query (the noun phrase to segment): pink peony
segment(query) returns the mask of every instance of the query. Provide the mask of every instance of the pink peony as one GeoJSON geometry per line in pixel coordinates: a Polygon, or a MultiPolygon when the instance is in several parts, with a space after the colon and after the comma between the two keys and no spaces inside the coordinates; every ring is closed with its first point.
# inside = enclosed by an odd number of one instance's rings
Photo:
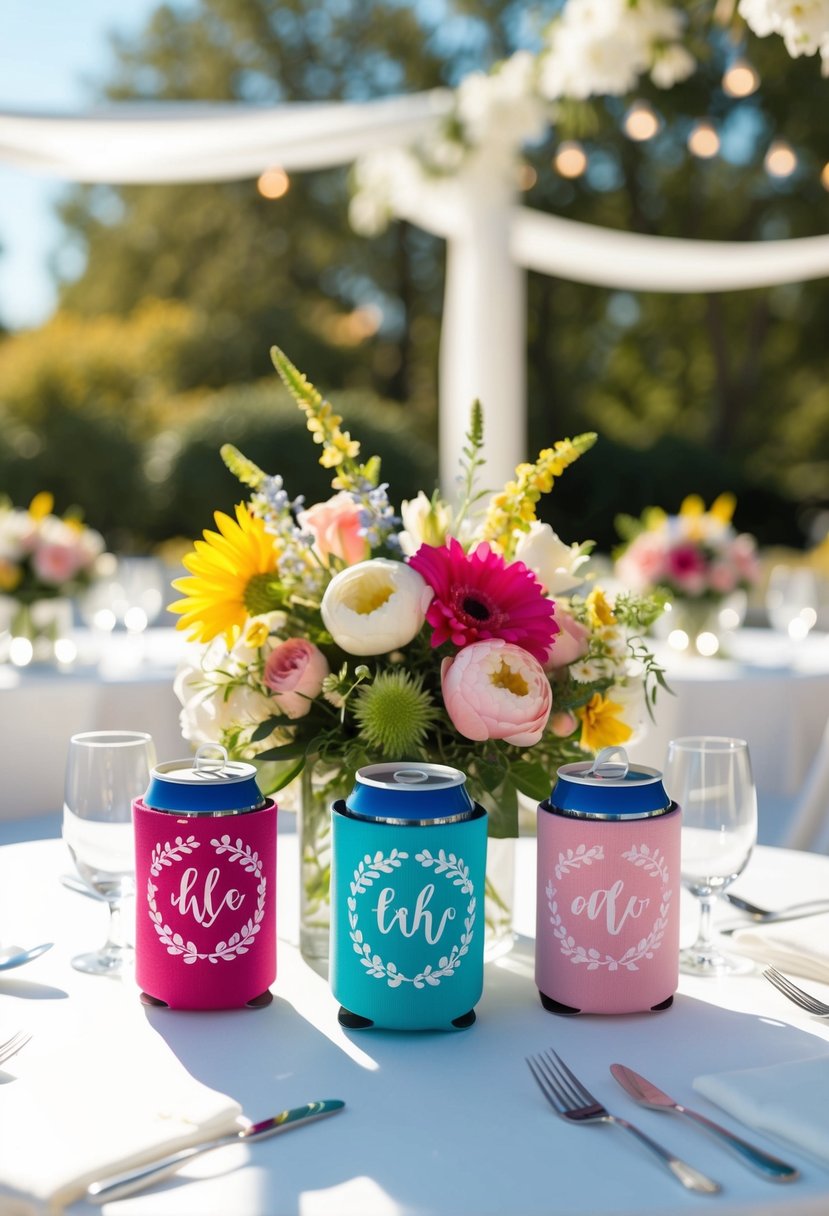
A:
{"type": "Polygon", "coordinates": [[[301,529],[311,533],[314,538],[314,547],[320,558],[328,564],[330,556],[341,559],[348,567],[369,557],[370,548],[365,536],[362,532],[361,509],[349,493],[341,491],[326,501],[316,504],[298,514],[298,523],[301,529]]]}
{"type": "Polygon", "coordinates": [[[520,560],[508,564],[484,541],[467,555],[456,538],[450,538],[445,546],[422,545],[407,561],[435,591],[425,617],[433,627],[431,644],[434,648],[449,640],[458,647],[466,647],[481,640],[499,638],[523,648],[541,662],[545,661],[559,627],[553,618],[554,604],[545,594],[535,575],[520,560]]]}
{"type": "Polygon", "coordinates": [[[553,734],[560,738],[568,738],[576,729],[578,725],[578,719],[574,713],[568,710],[555,713],[551,716],[550,724],[553,734]]]}
{"type": "Polygon", "coordinates": [[[537,743],[542,736],[552,708],[552,693],[548,679],[540,663],[525,649],[497,638],[466,645],[454,658],[444,658],[441,668],[442,691],[447,713],[461,735],[475,741],[502,739],[517,746],[528,747],[537,743]]]}
{"type": "Polygon", "coordinates": [[[310,711],[312,701],[321,691],[324,678],[329,674],[329,665],[323,653],[313,644],[304,639],[290,639],[275,646],[266,660],[263,676],[264,683],[277,701],[282,712],[289,718],[297,719],[306,715],[310,711]]]}
{"type": "Polygon", "coordinates": [[[588,628],[557,607],[554,618],[560,630],[554,641],[547,660],[544,664],[545,670],[550,671],[567,666],[587,653],[590,633],[588,628]]]}

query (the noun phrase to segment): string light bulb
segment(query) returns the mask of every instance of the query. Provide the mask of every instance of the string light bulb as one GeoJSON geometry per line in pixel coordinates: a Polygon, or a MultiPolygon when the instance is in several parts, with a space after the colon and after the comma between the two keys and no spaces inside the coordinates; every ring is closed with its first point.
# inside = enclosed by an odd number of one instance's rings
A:
{"type": "Polygon", "coordinates": [[[587,168],[588,158],[582,146],[578,141],[570,140],[561,143],[553,159],[553,165],[556,171],[563,177],[570,179],[574,179],[583,175],[587,168]]]}
{"type": "Polygon", "coordinates": [[[759,74],[754,67],[743,58],[738,58],[731,63],[725,72],[722,79],[722,88],[727,95],[734,98],[746,98],[755,92],[759,86],[760,80],[759,74]]]}
{"type": "Polygon", "coordinates": [[[257,189],[264,198],[271,200],[279,199],[287,193],[290,185],[290,180],[285,170],[278,166],[273,166],[263,171],[257,181],[257,189]]]}
{"type": "Polygon", "coordinates": [[[775,140],[769,147],[764,160],[764,166],[768,174],[774,177],[783,178],[791,176],[797,167],[797,157],[791,145],[782,140],[775,140]]]}
{"type": "Polygon", "coordinates": [[[653,108],[647,102],[637,101],[629,109],[624,120],[624,129],[629,138],[637,142],[644,142],[654,137],[658,132],[661,125],[660,120],[653,108]]]}
{"type": "Polygon", "coordinates": [[[690,153],[702,159],[709,159],[717,155],[720,149],[720,138],[715,128],[708,122],[697,122],[689,134],[687,143],[690,153]]]}
{"type": "Polygon", "coordinates": [[[827,162],[822,169],[820,180],[825,190],[829,191],[829,162],[827,162]]]}

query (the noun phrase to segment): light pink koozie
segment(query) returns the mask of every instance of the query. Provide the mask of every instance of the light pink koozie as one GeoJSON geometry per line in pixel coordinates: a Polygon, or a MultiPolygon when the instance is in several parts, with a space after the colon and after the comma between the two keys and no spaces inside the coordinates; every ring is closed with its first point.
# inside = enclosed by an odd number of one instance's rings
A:
{"type": "Polygon", "coordinates": [[[611,765],[601,752],[596,762],[563,766],[551,798],[538,807],[536,982],[544,1006],[552,1012],[618,1014],[669,1006],[678,983],[681,817],[679,808],[668,800],[656,769],[629,769],[626,756],[621,765],[611,765]]]}
{"type": "Polygon", "coordinates": [[[276,803],[263,799],[256,785],[254,766],[232,762],[208,763],[197,756],[196,763],[180,761],[156,767],[145,797],[133,803],[136,862],[136,980],[146,996],[177,1010],[236,1008],[270,1001],[269,987],[276,978],[276,803]]]}

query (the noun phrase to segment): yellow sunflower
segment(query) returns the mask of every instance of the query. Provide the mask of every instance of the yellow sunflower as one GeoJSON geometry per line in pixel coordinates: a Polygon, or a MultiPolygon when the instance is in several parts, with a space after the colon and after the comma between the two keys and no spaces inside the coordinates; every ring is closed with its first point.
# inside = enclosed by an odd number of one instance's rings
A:
{"type": "Polygon", "coordinates": [[[191,576],[175,580],[172,585],[186,597],[170,605],[170,611],[181,615],[176,628],[189,631],[190,640],[208,642],[223,633],[229,647],[236,641],[248,618],[277,605],[268,602],[268,582],[277,570],[278,550],[272,535],[267,532],[263,521],[251,514],[244,503],[236,505],[236,520],[218,510],[214,515],[219,532],[204,530],[203,540],[194,541],[194,551],[182,560],[191,576]]]}

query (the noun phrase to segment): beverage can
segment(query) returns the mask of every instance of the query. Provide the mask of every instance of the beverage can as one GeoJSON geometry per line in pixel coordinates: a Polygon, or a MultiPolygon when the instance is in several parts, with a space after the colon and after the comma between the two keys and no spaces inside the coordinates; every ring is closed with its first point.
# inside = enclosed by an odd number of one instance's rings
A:
{"type": "Polygon", "coordinates": [[[570,817],[613,820],[631,820],[668,814],[672,809],[671,800],[664,788],[661,771],[642,765],[630,766],[623,748],[609,747],[600,751],[593,760],[562,765],[557,772],[557,780],[547,804],[542,804],[544,809],[570,817]]]}
{"type": "Polygon", "coordinates": [[[260,809],[266,804],[256,782],[256,768],[252,764],[229,760],[225,749],[217,745],[202,745],[193,759],[174,760],[157,765],[152,771],[148,788],[144,796],[144,805],[151,809],[177,814],[211,816],[237,815],[260,809]]]}
{"type": "Polygon", "coordinates": [[[470,818],[477,809],[466,787],[466,775],[453,767],[437,764],[409,762],[386,762],[363,767],[357,771],[354,788],[345,802],[346,812],[355,818],[403,826],[424,826],[451,823],[470,818]]]}

